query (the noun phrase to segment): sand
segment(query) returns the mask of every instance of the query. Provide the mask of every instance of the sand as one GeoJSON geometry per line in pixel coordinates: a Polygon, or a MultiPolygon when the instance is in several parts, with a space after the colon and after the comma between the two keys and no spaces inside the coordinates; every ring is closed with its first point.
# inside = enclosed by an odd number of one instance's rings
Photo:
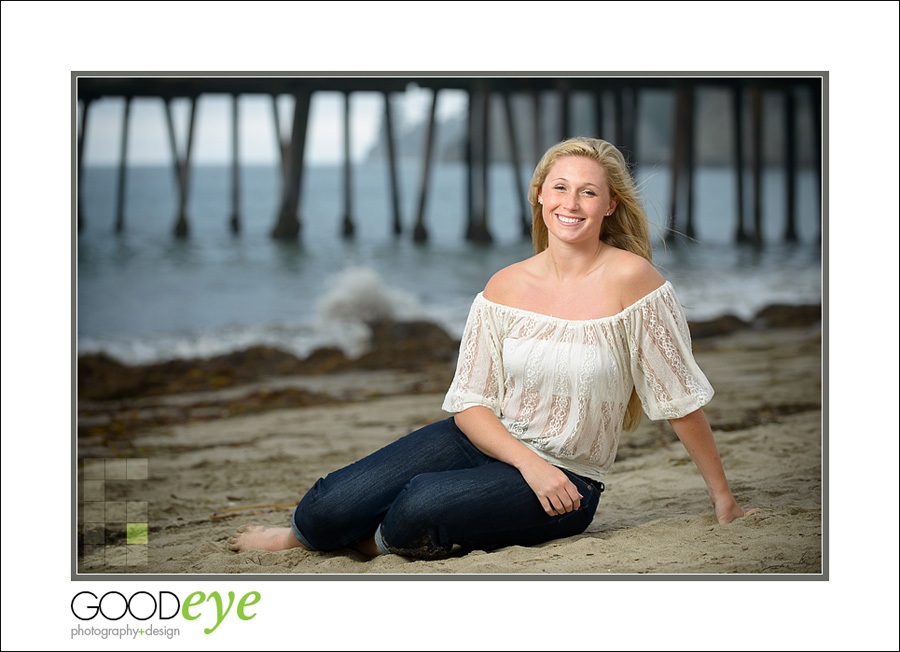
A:
{"type": "MultiPolygon", "coordinates": [[[[230,552],[226,542],[237,527],[251,522],[287,526],[292,506],[316,479],[428,423],[447,417],[440,409],[443,394],[433,372],[361,372],[315,377],[279,378],[278,385],[312,389],[340,398],[341,402],[148,428],[132,435],[127,451],[89,440],[81,441],[78,457],[89,460],[123,455],[148,460],[146,481],[106,481],[106,502],[147,503],[147,544],[136,557],[122,539],[109,534],[103,545],[85,546],[77,562],[79,574],[215,575],[219,574],[350,575],[585,575],[590,576],[698,574],[823,576],[823,461],[821,335],[819,326],[761,331],[748,330],[695,343],[695,355],[717,392],[707,411],[732,490],[740,505],[760,508],[760,512],[726,525],[717,524],[701,477],[668,424],[645,421],[637,432],[624,434],[617,459],[606,479],[607,488],[591,526],[582,535],[532,547],[513,546],[490,552],[474,551],[437,561],[421,561],[395,556],[368,558],[352,550],[318,554],[299,549],[281,552],[230,552]]],[[[157,398],[154,405],[185,406],[209,396],[181,395],[157,398]]],[[[226,391],[239,396],[240,387],[226,391]]]]}

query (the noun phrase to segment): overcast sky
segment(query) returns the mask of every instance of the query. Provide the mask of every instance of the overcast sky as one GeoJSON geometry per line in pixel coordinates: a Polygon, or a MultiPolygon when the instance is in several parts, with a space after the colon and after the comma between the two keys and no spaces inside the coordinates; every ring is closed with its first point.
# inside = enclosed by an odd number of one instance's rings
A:
{"type": "MultiPolygon", "coordinates": [[[[163,100],[150,98],[134,98],[130,108],[127,156],[128,164],[169,164],[172,159],[163,100]]],[[[230,163],[232,150],[231,97],[226,95],[203,95],[197,102],[191,160],[192,164],[230,163]]],[[[267,95],[244,95],[239,98],[239,157],[242,164],[274,164],[278,157],[271,97],[267,95]]],[[[343,94],[335,92],[317,92],[312,97],[305,159],[311,164],[338,163],[343,161],[343,94]]],[[[117,165],[120,155],[124,101],[116,97],[93,102],[89,110],[83,161],[87,165],[117,165]]],[[[384,110],[383,94],[359,91],[351,95],[351,156],[357,161],[368,151],[378,134],[384,110]]],[[[407,123],[424,119],[429,106],[432,91],[413,86],[403,94],[392,94],[392,109],[397,132],[407,123]]],[[[183,154],[186,142],[189,105],[188,100],[175,100],[172,105],[179,154],[183,154]]],[[[442,119],[463,109],[467,103],[464,92],[446,90],[439,95],[438,118],[442,119]]],[[[293,99],[283,95],[279,100],[279,113],[284,135],[289,132],[293,99]]]]}

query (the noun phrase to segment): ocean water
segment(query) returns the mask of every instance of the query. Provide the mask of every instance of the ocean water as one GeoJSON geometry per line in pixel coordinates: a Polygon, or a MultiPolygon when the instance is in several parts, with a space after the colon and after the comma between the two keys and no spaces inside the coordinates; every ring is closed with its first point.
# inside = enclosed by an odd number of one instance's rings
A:
{"type": "MultiPolygon", "coordinates": [[[[352,187],[356,238],[347,241],[340,235],[344,209],[342,167],[311,167],[305,171],[301,209],[302,235],[298,243],[277,242],[269,236],[277,211],[280,172],[274,167],[247,166],[241,169],[241,236],[230,233],[231,187],[229,167],[192,167],[187,213],[192,234],[184,241],[172,237],[177,208],[175,173],[168,167],[129,168],[126,178],[125,230],[115,235],[117,169],[87,168],[82,179],[81,194],[84,225],[77,242],[77,316],[79,353],[103,351],[129,364],[214,354],[267,343],[304,356],[320,345],[339,345],[354,356],[364,349],[367,332],[362,322],[373,315],[431,319],[459,338],[471,300],[496,270],[531,255],[531,242],[520,237],[520,212],[511,165],[491,166],[488,220],[494,243],[481,246],[465,241],[465,169],[460,163],[442,163],[432,168],[425,220],[430,239],[424,246],[411,241],[421,170],[411,162],[400,166],[401,213],[405,230],[400,237],[393,236],[389,178],[385,165],[354,165],[352,187]]],[[[785,220],[784,180],[779,170],[766,171],[763,178],[764,248],[735,247],[734,175],[727,169],[700,169],[695,176],[695,241],[666,247],[655,237],[654,262],[675,286],[690,319],[705,319],[729,313],[748,318],[769,303],[815,303],[821,301],[822,279],[819,196],[812,172],[800,174],[798,193],[798,244],[782,243],[785,220]]],[[[665,225],[670,181],[666,169],[639,168],[651,221],[665,225]]],[[[520,170],[525,187],[532,170],[520,170]]]]}

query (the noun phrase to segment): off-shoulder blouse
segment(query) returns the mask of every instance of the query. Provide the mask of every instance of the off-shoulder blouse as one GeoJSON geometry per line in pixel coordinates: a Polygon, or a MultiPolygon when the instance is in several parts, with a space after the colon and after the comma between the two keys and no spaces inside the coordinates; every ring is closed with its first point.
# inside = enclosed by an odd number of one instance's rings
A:
{"type": "Polygon", "coordinates": [[[710,402],[714,390],[693,358],[687,320],[669,281],[612,317],[588,320],[568,320],[493,303],[479,292],[471,307],[462,338],[456,371],[442,408],[454,414],[473,406],[485,406],[498,416],[509,432],[548,462],[592,479],[602,479],[614,460],[632,387],[636,388],[646,414],[653,420],[680,418],[710,402]]]}

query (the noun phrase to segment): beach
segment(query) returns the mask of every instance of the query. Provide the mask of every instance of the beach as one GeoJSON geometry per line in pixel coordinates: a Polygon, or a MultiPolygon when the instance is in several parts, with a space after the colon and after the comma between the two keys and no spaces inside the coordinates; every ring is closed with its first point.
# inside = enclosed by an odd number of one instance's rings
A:
{"type": "MultiPolygon", "coordinates": [[[[378,348],[388,356],[349,361],[337,351],[322,351],[295,369],[271,351],[260,352],[279,373],[261,372],[252,378],[222,371],[236,366],[234,359],[198,366],[170,364],[167,382],[145,383],[138,396],[109,398],[116,376],[107,376],[107,389],[90,399],[82,388],[79,399],[79,574],[219,575],[362,576],[428,574],[437,576],[554,575],[566,576],[759,575],[823,575],[822,336],[819,321],[807,319],[791,326],[771,317],[766,323],[693,324],[695,356],[717,392],[706,409],[732,490],[740,505],[761,511],[723,526],[717,523],[701,476],[667,423],[644,420],[637,432],[624,433],[595,518],[584,534],[532,547],[513,546],[489,552],[460,550],[442,561],[420,561],[392,555],[370,559],[351,549],[319,554],[303,550],[231,552],[226,542],[237,528],[248,523],[288,526],[293,506],[316,479],[448,414],[439,409],[454,368],[453,341],[428,344],[429,355],[398,349],[389,332],[378,348]],[[137,545],[106,518],[104,539],[90,538],[84,521],[86,473],[97,461],[146,460],[146,474],[135,481],[105,480],[105,504],[146,506],[146,535],[137,545]]],[[[424,338],[428,334],[394,325],[397,340],[424,338]]]]}

